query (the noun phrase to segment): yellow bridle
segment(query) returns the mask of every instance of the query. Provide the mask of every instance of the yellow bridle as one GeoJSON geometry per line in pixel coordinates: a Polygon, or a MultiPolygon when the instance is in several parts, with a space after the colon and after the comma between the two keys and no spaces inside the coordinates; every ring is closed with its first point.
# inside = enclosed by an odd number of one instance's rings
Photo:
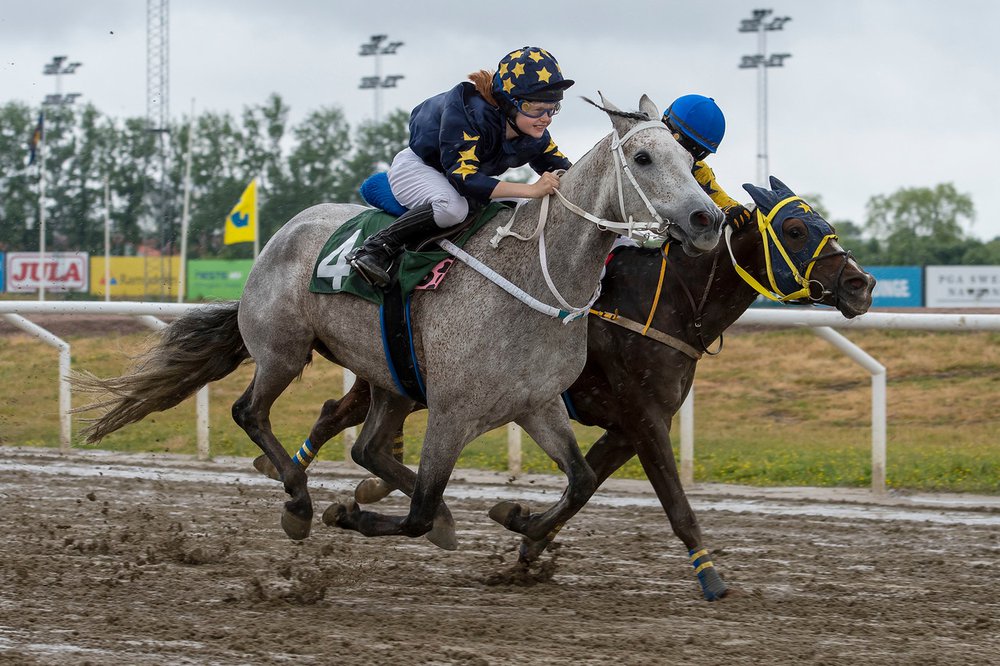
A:
{"type": "Polygon", "coordinates": [[[788,255],[772,225],[777,212],[787,204],[797,201],[803,201],[799,196],[792,196],[781,201],[765,216],[758,207],[756,211],[757,224],[762,238],[765,263],[770,290],[763,286],[752,276],[738,264],[732,250],[731,241],[732,227],[727,226],[725,232],[726,243],[735,269],[742,279],[759,293],[774,302],[783,302],[811,298],[810,279],[811,272],[825,245],[831,240],[837,240],[836,234],[826,234],[818,244],[806,268],[804,275],[800,274],[788,255]],[[770,246],[772,242],[791,272],[793,280],[802,287],[790,294],[784,294],[777,286],[772,264],[770,246]]]}

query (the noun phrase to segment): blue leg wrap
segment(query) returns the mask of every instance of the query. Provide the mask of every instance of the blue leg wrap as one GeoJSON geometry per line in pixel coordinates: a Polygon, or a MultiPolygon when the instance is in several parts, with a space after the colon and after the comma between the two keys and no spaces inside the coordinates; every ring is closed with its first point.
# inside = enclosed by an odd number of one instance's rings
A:
{"type": "Polygon", "coordinates": [[[316,456],[317,451],[313,449],[311,441],[307,438],[303,443],[298,451],[292,458],[293,462],[303,469],[306,469],[316,456]]]}
{"type": "Polygon", "coordinates": [[[727,592],[728,588],[717,572],[711,560],[707,549],[689,550],[689,556],[702,589],[704,597],[707,601],[714,601],[722,598],[727,592]]]}

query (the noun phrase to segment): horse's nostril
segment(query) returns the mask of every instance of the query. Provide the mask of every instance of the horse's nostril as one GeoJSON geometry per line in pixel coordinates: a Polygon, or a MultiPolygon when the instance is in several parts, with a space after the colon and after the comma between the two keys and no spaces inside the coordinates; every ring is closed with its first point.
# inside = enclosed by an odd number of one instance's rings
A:
{"type": "Polygon", "coordinates": [[[704,227],[708,227],[712,225],[714,221],[713,217],[704,211],[698,211],[691,214],[691,221],[694,226],[704,227]]]}

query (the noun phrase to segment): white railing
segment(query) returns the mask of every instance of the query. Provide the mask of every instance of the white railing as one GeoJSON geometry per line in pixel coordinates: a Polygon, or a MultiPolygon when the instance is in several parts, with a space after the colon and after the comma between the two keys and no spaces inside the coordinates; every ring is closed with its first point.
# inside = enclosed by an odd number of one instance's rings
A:
{"type": "MultiPolygon", "coordinates": [[[[870,373],[872,380],[872,491],[877,494],[885,491],[886,437],[886,367],[834,329],[883,329],[943,331],[1000,330],[1000,314],[927,314],[871,313],[848,320],[832,310],[795,309],[750,309],[736,323],[785,328],[809,328],[840,350],[870,373]]],[[[71,436],[69,371],[70,347],[66,342],[26,319],[23,315],[44,314],[132,315],[154,328],[162,328],[165,324],[155,316],[177,316],[197,304],[123,302],[76,302],[0,301],[0,317],[59,350],[60,421],[61,425],[60,446],[68,451],[71,436]]],[[[680,467],[682,484],[693,484],[694,438],[694,392],[693,388],[680,410],[680,467]]],[[[198,457],[208,458],[210,453],[208,437],[208,394],[206,386],[197,395],[198,457]]],[[[520,430],[513,426],[508,428],[508,449],[511,473],[520,474],[520,430]]],[[[345,393],[353,382],[353,374],[345,370],[344,387],[345,393]]],[[[346,436],[345,455],[350,459],[349,448],[353,435],[353,430],[346,436]]]]}

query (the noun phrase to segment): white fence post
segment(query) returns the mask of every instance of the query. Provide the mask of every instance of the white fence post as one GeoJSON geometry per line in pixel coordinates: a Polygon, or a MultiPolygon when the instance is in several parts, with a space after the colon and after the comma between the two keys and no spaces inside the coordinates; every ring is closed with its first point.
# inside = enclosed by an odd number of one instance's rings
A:
{"type": "Polygon", "coordinates": [[[59,359],[58,370],[60,435],[60,451],[64,453],[69,451],[71,444],[71,388],[69,382],[70,362],[71,358],[70,345],[50,332],[17,314],[2,314],[5,320],[43,342],[59,350],[59,359]]]}
{"type": "Polygon", "coordinates": [[[816,335],[826,340],[835,346],[870,373],[872,377],[872,419],[871,432],[872,442],[871,446],[872,464],[872,493],[881,494],[885,491],[886,412],[886,403],[885,386],[886,368],[880,363],[844,336],[828,327],[815,327],[814,331],[816,335]]]}
{"type": "Polygon", "coordinates": [[[522,430],[518,424],[511,422],[506,425],[507,436],[508,470],[509,474],[514,477],[519,477],[522,473],[522,430]]]}
{"type": "MultiPolygon", "coordinates": [[[[344,457],[345,463],[349,466],[357,467],[352,458],[351,451],[357,439],[357,430],[356,426],[351,426],[343,430],[344,452],[344,457]]],[[[350,390],[357,379],[355,374],[350,370],[346,368],[342,368],[343,374],[343,394],[346,395],[350,390]]]]}
{"type": "Polygon", "coordinates": [[[682,486],[687,487],[694,484],[694,475],[693,471],[694,461],[694,389],[693,383],[680,409],[680,477],[682,486]]]}

